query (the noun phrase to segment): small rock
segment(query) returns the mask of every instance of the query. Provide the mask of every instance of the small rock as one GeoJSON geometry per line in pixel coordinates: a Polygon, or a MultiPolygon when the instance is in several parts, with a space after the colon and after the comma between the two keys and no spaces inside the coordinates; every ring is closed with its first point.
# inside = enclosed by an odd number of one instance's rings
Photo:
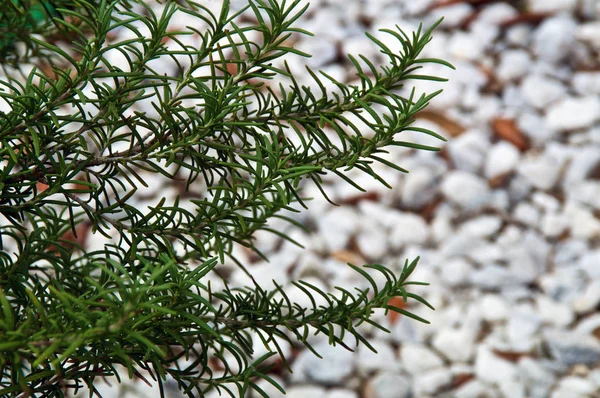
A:
{"type": "Polygon", "coordinates": [[[511,345],[511,349],[518,352],[528,352],[533,350],[537,343],[537,333],[540,329],[542,323],[540,317],[536,316],[532,314],[514,313],[510,317],[506,327],[506,331],[508,340],[511,345]]]}
{"type": "Polygon", "coordinates": [[[529,392],[531,398],[547,398],[551,389],[555,382],[556,377],[553,372],[540,364],[540,362],[532,358],[524,357],[518,362],[518,368],[521,378],[529,392]]]}
{"type": "Polygon", "coordinates": [[[461,233],[477,238],[488,238],[498,232],[501,227],[503,223],[502,219],[498,216],[488,215],[482,215],[467,221],[462,224],[459,229],[459,233],[461,233]]]}
{"type": "Polygon", "coordinates": [[[326,391],[323,387],[306,385],[307,386],[296,386],[288,387],[284,396],[280,393],[274,396],[280,396],[288,398],[303,398],[307,397],[324,398],[328,396],[326,391]]]}
{"type": "Polygon", "coordinates": [[[476,379],[463,385],[452,393],[451,398],[503,398],[504,396],[496,389],[488,384],[476,379]]]}
{"type": "Polygon", "coordinates": [[[575,42],[576,24],[572,18],[565,16],[558,16],[552,18],[546,19],[537,29],[534,33],[532,47],[534,53],[539,59],[552,64],[557,63],[562,60],[567,58],[571,54],[571,49],[575,42]]]}
{"type": "Polygon", "coordinates": [[[449,286],[454,287],[464,286],[468,284],[470,279],[470,276],[473,270],[473,266],[466,260],[460,257],[455,257],[446,261],[440,269],[440,277],[443,282],[449,286]]]}
{"type": "Polygon", "coordinates": [[[432,20],[436,21],[443,17],[444,19],[440,25],[440,27],[447,27],[445,28],[457,27],[463,24],[463,23],[473,12],[473,7],[466,3],[459,3],[448,6],[441,8],[436,8],[430,12],[429,16],[432,20]]]}
{"type": "Polygon", "coordinates": [[[457,31],[451,38],[448,49],[448,52],[450,56],[459,60],[474,61],[479,59],[483,56],[484,50],[484,45],[478,38],[465,32],[457,31]]]}
{"type": "Polygon", "coordinates": [[[529,203],[525,202],[517,204],[513,211],[513,216],[514,220],[522,223],[533,228],[537,227],[540,221],[540,211],[535,207],[529,203]]]}
{"type": "Polygon", "coordinates": [[[600,250],[593,250],[586,253],[583,253],[578,262],[577,267],[585,271],[589,278],[593,280],[596,279],[600,279],[600,250]]]}
{"type": "Polygon", "coordinates": [[[451,159],[457,169],[467,171],[473,173],[477,173],[483,164],[489,144],[488,138],[480,131],[473,130],[475,131],[467,131],[451,141],[447,146],[451,159]]]}
{"type": "Polygon", "coordinates": [[[437,193],[438,189],[437,178],[428,168],[420,167],[415,169],[411,169],[409,174],[405,176],[405,180],[403,188],[401,192],[401,200],[403,205],[409,208],[419,208],[423,206],[433,199],[437,193]]]}
{"type": "Polygon", "coordinates": [[[554,252],[554,263],[555,267],[571,267],[589,248],[589,244],[587,240],[570,238],[568,239],[562,240],[556,244],[554,252]]]}
{"type": "Polygon", "coordinates": [[[507,3],[493,3],[483,8],[479,13],[477,17],[478,22],[484,22],[488,24],[500,25],[507,20],[514,17],[518,15],[518,11],[514,7],[507,3]]]}
{"type": "Polygon", "coordinates": [[[572,366],[578,364],[583,364],[593,366],[600,362],[600,342],[592,336],[588,336],[566,332],[558,331],[544,331],[543,335],[549,350],[553,358],[566,366],[572,366]]]}
{"type": "Polygon", "coordinates": [[[544,295],[540,295],[536,297],[536,302],[539,314],[543,322],[559,327],[565,327],[569,325],[574,321],[575,317],[574,311],[570,307],[570,306],[564,303],[556,301],[544,295]]]}
{"type": "MultiPolygon", "coordinates": [[[[600,304],[600,280],[594,280],[589,284],[585,290],[573,303],[573,309],[579,314],[590,312],[595,310],[600,304]]],[[[597,265],[600,267],[600,264],[597,265]]]]}
{"type": "Polygon", "coordinates": [[[553,104],[549,108],[547,114],[547,121],[550,128],[562,131],[568,131],[587,128],[600,119],[600,100],[595,96],[589,96],[585,97],[570,97],[564,98],[553,104]]]}
{"type": "Polygon", "coordinates": [[[557,159],[544,152],[543,154],[528,154],[517,167],[518,173],[523,176],[535,187],[542,190],[550,190],[555,186],[559,179],[562,165],[557,159]]]}
{"type": "Polygon", "coordinates": [[[556,130],[550,127],[546,119],[532,109],[523,109],[520,113],[517,119],[517,124],[520,129],[534,144],[543,145],[556,135],[556,130]]]}
{"type": "Polygon", "coordinates": [[[528,199],[530,194],[532,190],[532,186],[528,179],[521,175],[517,174],[510,180],[508,187],[508,193],[511,203],[518,203],[521,201],[528,199]]]}
{"type": "Polygon", "coordinates": [[[358,220],[355,211],[347,207],[336,207],[325,213],[323,217],[318,218],[317,222],[323,238],[326,242],[330,252],[345,249],[349,241],[351,236],[358,229],[358,220]]]}
{"type": "Polygon", "coordinates": [[[327,398],[358,398],[358,394],[354,391],[347,389],[335,388],[337,389],[332,389],[327,392],[327,398]]]}
{"type": "Polygon", "coordinates": [[[426,372],[417,374],[414,378],[414,382],[415,396],[423,397],[421,396],[436,395],[441,390],[451,384],[453,377],[449,369],[441,368],[439,369],[431,370],[426,372]]]}
{"type": "Polygon", "coordinates": [[[452,362],[467,362],[472,358],[475,349],[474,344],[474,337],[471,332],[463,328],[459,329],[444,329],[438,332],[432,342],[434,348],[452,362]]]}
{"type": "Polygon", "coordinates": [[[485,169],[485,176],[488,178],[492,178],[509,173],[513,170],[518,163],[520,156],[519,150],[513,145],[505,141],[500,141],[491,148],[486,158],[485,169]]]}
{"type": "Polygon", "coordinates": [[[444,367],[444,362],[439,356],[424,345],[418,344],[403,344],[400,351],[400,358],[403,368],[414,377],[425,372],[434,369],[444,367]]]}
{"type": "Polygon", "coordinates": [[[392,230],[389,236],[391,247],[395,249],[401,248],[408,244],[422,244],[429,238],[429,229],[427,224],[422,217],[412,213],[401,213],[396,219],[397,225],[392,230]]]}
{"type": "Polygon", "coordinates": [[[480,307],[483,319],[489,322],[503,321],[507,319],[510,311],[509,303],[502,297],[498,295],[494,294],[486,294],[481,298],[480,303],[480,307]]]}
{"type": "Polygon", "coordinates": [[[569,188],[569,189],[566,193],[569,199],[571,199],[576,202],[591,206],[595,209],[600,209],[600,182],[596,181],[586,180],[578,184],[569,188]]]}
{"type": "Polygon", "coordinates": [[[381,340],[372,340],[368,342],[374,347],[377,352],[374,352],[364,345],[360,345],[358,348],[357,366],[360,373],[364,375],[367,375],[374,371],[381,370],[396,370],[397,366],[394,352],[389,343],[381,340]]]}
{"type": "Polygon", "coordinates": [[[471,283],[484,289],[496,289],[512,285],[518,283],[518,277],[512,274],[508,268],[497,264],[489,264],[472,273],[471,278],[471,283]]]}
{"type": "Polygon", "coordinates": [[[553,391],[551,398],[584,398],[593,397],[598,391],[596,387],[592,381],[579,377],[573,376],[569,376],[564,378],[560,381],[557,389],[553,391]]]}
{"type": "Polygon", "coordinates": [[[577,148],[577,154],[572,159],[569,165],[563,181],[563,187],[569,187],[586,179],[590,173],[600,164],[600,147],[596,145],[588,146],[581,148],[577,148]]]}
{"type": "Polygon", "coordinates": [[[489,188],[485,180],[475,175],[462,171],[449,171],[446,175],[441,185],[441,190],[448,199],[458,205],[468,210],[474,210],[479,208],[484,205],[490,194],[489,188]]]}
{"type": "Polygon", "coordinates": [[[381,372],[374,377],[369,379],[368,381],[365,398],[408,398],[412,396],[412,389],[410,381],[405,377],[397,373],[389,372],[381,372]]]}
{"type": "Polygon", "coordinates": [[[555,197],[543,192],[535,192],[532,196],[532,202],[540,208],[545,212],[557,212],[560,208],[560,202],[555,197]]]}
{"type": "Polygon", "coordinates": [[[376,225],[372,225],[372,223],[363,223],[356,237],[356,242],[362,254],[370,259],[380,259],[388,253],[387,236],[387,231],[383,228],[376,225]]]}
{"type": "Polygon", "coordinates": [[[494,354],[489,348],[484,345],[480,345],[477,349],[477,352],[475,362],[475,372],[478,378],[483,381],[500,385],[519,379],[519,373],[517,367],[508,361],[501,358],[494,354]]]}
{"type": "Polygon", "coordinates": [[[593,72],[582,71],[573,73],[572,84],[573,88],[577,94],[584,96],[589,95],[596,95],[600,94],[600,72],[593,72]]]}
{"type": "Polygon", "coordinates": [[[566,89],[560,82],[549,77],[536,74],[531,74],[522,80],[521,87],[522,93],[528,104],[538,109],[543,109],[553,102],[565,95],[566,89]]]}
{"type": "Polygon", "coordinates": [[[581,335],[594,335],[600,332],[600,311],[595,313],[587,316],[581,320],[575,329],[575,332],[581,335]]]}
{"type": "Polygon", "coordinates": [[[541,232],[548,238],[557,238],[566,230],[569,225],[569,218],[563,213],[547,213],[543,216],[540,228],[541,232]]]}
{"type": "Polygon", "coordinates": [[[600,236],[600,222],[589,209],[578,204],[569,203],[565,206],[564,213],[569,220],[569,225],[572,238],[587,239],[593,239],[600,236]]]}
{"type": "Polygon", "coordinates": [[[578,1],[576,0],[527,0],[527,10],[534,12],[558,12],[562,11],[571,12],[575,11],[578,1]]]}
{"type": "Polygon", "coordinates": [[[596,49],[600,49],[600,21],[579,24],[575,35],[578,40],[585,42],[589,44],[596,49]]]}
{"type": "Polygon", "coordinates": [[[516,47],[522,47],[524,48],[530,45],[533,28],[526,24],[518,24],[508,27],[505,33],[506,42],[510,45],[516,47]]]}

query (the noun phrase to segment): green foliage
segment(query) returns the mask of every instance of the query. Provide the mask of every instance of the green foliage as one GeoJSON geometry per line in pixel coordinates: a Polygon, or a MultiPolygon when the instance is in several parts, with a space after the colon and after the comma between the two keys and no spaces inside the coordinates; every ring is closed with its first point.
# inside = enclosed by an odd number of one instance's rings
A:
{"type": "Polygon", "coordinates": [[[0,308],[0,396],[63,396],[66,390],[85,388],[94,393],[94,380],[117,374],[117,365],[124,366],[132,377],[149,373],[158,383],[161,394],[168,375],[192,398],[215,388],[241,397],[248,388],[261,392],[256,379],[272,380],[266,374],[269,356],[280,354],[279,339],[301,342],[310,349],[309,334],[328,334],[330,342],[351,349],[343,340],[346,334],[371,347],[357,327],[364,322],[383,328],[371,319],[375,309],[391,310],[424,321],[413,313],[387,304],[395,295],[429,304],[405,290],[418,260],[407,262],[399,275],[382,265],[350,266],[366,280],[368,288],[327,293],[303,281],[294,284],[313,300],[309,309],[291,302],[281,285],[232,287],[216,292],[205,279],[229,256],[246,272],[245,265],[232,256],[235,243],[257,251],[252,235],[260,229],[290,237],[269,227],[268,220],[276,216],[303,227],[281,211],[296,212],[298,206],[306,207],[301,184],[312,181],[325,194],[322,176],[331,172],[362,190],[346,173],[355,168],[388,185],[376,172],[376,163],[406,171],[385,159],[386,147],[397,146],[426,150],[436,149],[397,139],[400,132],[412,130],[443,139],[431,131],[411,126],[414,116],[437,94],[401,96],[400,90],[413,79],[444,80],[418,73],[423,64],[444,61],[418,58],[434,27],[408,35],[400,30],[384,30],[403,46],[399,54],[371,35],[389,64],[378,69],[366,56],[350,57],[360,83],[351,86],[306,68],[320,92],[316,93],[301,85],[281,57],[303,54],[289,43],[292,35],[309,33],[293,26],[306,9],[298,1],[250,0],[242,10],[232,10],[227,0],[216,13],[203,2],[166,0],[160,16],[142,1],[66,1],[44,2],[45,18],[39,19],[37,2],[13,1],[0,5],[4,78],[0,82],[0,100],[9,108],[0,117],[0,308]],[[185,194],[169,204],[164,197],[146,211],[131,201],[153,173],[178,183],[183,180],[185,194]],[[93,232],[114,239],[100,250],[86,252],[65,235],[76,235],[87,222],[93,232]],[[256,360],[251,336],[258,334],[270,353],[256,360]],[[170,22],[184,14],[198,23],[174,32],[170,22]],[[157,69],[157,58],[172,63],[174,74],[157,69]],[[113,41],[111,31],[128,31],[127,40],[113,41]],[[373,132],[366,135],[354,120],[359,120],[373,132]],[[26,43],[24,52],[17,54],[16,43],[26,43]],[[313,298],[322,297],[328,305],[318,306],[313,298]],[[291,84],[272,84],[286,78],[291,84]]]}

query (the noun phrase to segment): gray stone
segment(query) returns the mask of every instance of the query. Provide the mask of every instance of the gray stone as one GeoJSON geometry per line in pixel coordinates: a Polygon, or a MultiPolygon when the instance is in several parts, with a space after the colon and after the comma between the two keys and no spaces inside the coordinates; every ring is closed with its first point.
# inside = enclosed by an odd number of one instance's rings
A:
{"type": "Polygon", "coordinates": [[[552,356],[554,358],[562,364],[568,366],[572,366],[578,364],[593,366],[600,362],[600,342],[592,336],[583,335],[560,331],[552,331],[548,330],[543,332],[543,337],[552,356]]]}
{"type": "Polygon", "coordinates": [[[423,167],[419,167],[415,169],[411,169],[409,174],[405,178],[404,186],[401,192],[401,198],[402,204],[410,208],[420,208],[434,198],[438,191],[437,177],[427,168],[423,167]]]}
{"type": "Polygon", "coordinates": [[[496,264],[489,264],[472,273],[471,278],[471,283],[483,289],[496,289],[513,285],[519,282],[519,277],[515,275],[506,267],[496,264]]]}

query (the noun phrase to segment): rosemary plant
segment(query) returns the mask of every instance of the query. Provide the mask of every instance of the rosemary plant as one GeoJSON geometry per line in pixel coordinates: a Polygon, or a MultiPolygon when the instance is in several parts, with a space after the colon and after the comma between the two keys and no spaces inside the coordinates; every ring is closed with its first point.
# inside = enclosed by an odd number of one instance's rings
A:
{"type": "Polygon", "coordinates": [[[268,356],[281,355],[280,339],[310,346],[308,335],[324,333],[331,343],[350,349],[346,335],[371,348],[359,325],[365,323],[384,328],[371,318],[375,309],[394,311],[424,321],[409,311],[388,304],[396,295],[428,305],[424,299],[405,290],[418,260],[408,261],[400,274],[381,265],[349,266],[371,285],[367,289],[323,291],[304,281],[293,282],[314,302],[308,309],[290,301],[283,286],[230,286],[214,291],[206,277],[218,278],[219,264],[231,257],[246,273],[252,271],[232,254],[235,244],[257,251],[252,234],[264,229],[290,239],[284,232],[269,228],[268,219],[278,217],[304,228],[288,214],[307,204],[301,189],[304,182],[316,184],[325,196],[323,176],[331,172],[362,190],[346,173],[355,168],[388,185],[376,172],[376,162],[405,173],[401,167],[385,159],[386,147],[399,146],[423,150],[437,149],[401,140],[401,132],[411,130],[444,139],[432,131],[412,126],[413,118],[438,93],[401,95],[401,89],[413,79],[444,80],[419,73],[422,64],[446,62],[418,57],[435,27],[408,35],[398,29],[383,30],[402,45],[399,54],[370,34],[388,63],[378,68],[366,56],[349,57],[356,70],[357,84],[351,86],[308,68],[306,72],[319,89],[313,92],[301,84],[282,58],[291,55],[309,56],[292,47],[294,36],[311,34],[293,25],[307,9],[299,0],[249,0],[237,10],[229,2],[164,1],[159,14],[142,0],[8,1],[0,6],[1,60],[0,125],[0,397],[55,397],[85,389],[96,395],[95,380],[116,376],[120,364],[131,377],[153,377],[162,397],[167,376],[175,380],[182,392],[194,398],[214,389],[241,397],[251,388],[265,395],[256,382],[261,378],[278,385],[267,375],[268,356]],[[182,187],[182,194],[171,203],[165,198],[144,210],[136,200],[140,190],[158,175],[182,187]],[[107,243],[92,251],[80,245],[86,227],[92,240],[104,235],[107,243]],[[269,354],[254,359],[253,335],[258,335],[269,354]],[[179,18],[195,22],[184,28],[175,24],[179,18]],[[315,296],[323,298],[328,305],[317,306],[315,296]]]}

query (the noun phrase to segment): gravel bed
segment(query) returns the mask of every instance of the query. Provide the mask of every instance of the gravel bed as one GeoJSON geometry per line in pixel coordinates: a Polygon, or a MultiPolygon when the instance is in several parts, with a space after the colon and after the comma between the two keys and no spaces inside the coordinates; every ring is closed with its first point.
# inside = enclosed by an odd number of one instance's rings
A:
{"type": "MultiPolygon", "coordinates": [[[[294,374],[279,371],[272,376],[287,388],[287,397],[374,398],[445,397],[468,398],[581,398],[600,397],[600,93],[600,4],[597,0],[457,1],[413,0],[315,0],[298,26],[313,32],[317,38],[301,38],[295,46],[313,55],[312,59],[288,58],[292,71],[301,71],[304,63],[352,83],[351,65],[345,59],[345,53],[362,54],[372,60],[383,60],[363,32],[397,26],[410,31],[445,17],[424,55],[447,60],[457,66],[455,71],[428,66],[427,71],[450,78],[449,83],[419,82],[416,89],[428,92],[445,89],[416,122],[449,138],[439,154],[403,149],[391,151],[388,158],[411,171],[408,175],[382,169],[392,191],[357,173],[356,180],[370,192],[365,195],[337,179],[327,178],[328,191],[340,207],[330,206],[312,186],[306,186],[306,196],[313,196],[309,211],[294,216],[312,230],[310,234],[274,223],[307,247],[304,251],[269,234],[258,234],[258,247],[272,259],[268,264],[240,249],[237,257],[250,264],[258,283],[268,286],[273,278],[300,302],[307,298],[289,282],[301,278],[324,288],[356,286],[358,279],[345,263],[379,263],[399,269],[406,259],[422,256],[413,279],[429,282],[430,286],[413,288],[435,306],[435,313],[420,305],[408,308],[431,322],[428,326],[403,317],[376,316],[392,333],[368,330],[378,355],[360,346],[355,354],[329,345],[317,336],[312,343],[325,359],[288,347],[294,374]]],[[[101,389],[105,397],[158,396],[140,381],[101,389]]],[[[231,264],[231,283],[246,284],[246,277],[231,264]]],[[[415,134],[403,133],[416,142],[438,144],[415,134]]],[[[94,237],[88,237],[88,246],[103,244],[94,237]]],[[[161,197],[178,191],[165,188],[161,197]]],[[[281,394],[265,385],[274,398],[281,394]]],[[[168,396],[179,397],[175,389],[168,396]]]]}

